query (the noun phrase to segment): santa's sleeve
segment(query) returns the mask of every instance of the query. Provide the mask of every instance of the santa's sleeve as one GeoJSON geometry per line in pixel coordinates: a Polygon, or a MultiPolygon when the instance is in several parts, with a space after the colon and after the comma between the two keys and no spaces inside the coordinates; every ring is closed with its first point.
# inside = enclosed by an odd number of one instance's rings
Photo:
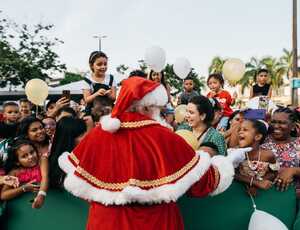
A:
{"type": "Polygon", "coordinates": [[[233,180],[234,176],[234,168],[231,160],[226,157],[222,156],[215,156],[211,158],[211,165],[208,169],[190,189],[189,188],[188,194],[194,197],[203,197],[209,195],[216,195],[226,190],[231,184],[233,180]]]}

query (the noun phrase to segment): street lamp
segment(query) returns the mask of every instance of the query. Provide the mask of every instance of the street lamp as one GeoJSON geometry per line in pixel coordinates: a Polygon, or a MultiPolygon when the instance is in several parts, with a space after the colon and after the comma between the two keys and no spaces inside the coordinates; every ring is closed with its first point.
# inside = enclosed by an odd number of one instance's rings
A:
{"type": "Polygon", "coordinates": [[[96,35],[94,36],[93,37],[93,38],[97,38],[99,43],[98,42],[99,46],[99,51],[101,51],[101,39],[106,38],[108,37],[105,35],[96,35]]]}

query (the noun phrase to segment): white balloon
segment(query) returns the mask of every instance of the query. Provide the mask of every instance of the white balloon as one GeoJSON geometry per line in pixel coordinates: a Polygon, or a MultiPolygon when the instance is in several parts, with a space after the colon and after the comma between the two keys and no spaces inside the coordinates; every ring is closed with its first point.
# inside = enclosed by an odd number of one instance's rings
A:
{"type": "Polygon", "coordinates": [[[187,77],[191,70],[191,65],[188,59],[181,57],[176,59],[174,64],[173,67],[174,72],[179,78],[184,79],[187,77]]]}
{"type": "Polygon", "coordinates": [[[249,223],[248,230],[288,230],[288,229],[279,219],[268,213],[260,210],[255,210],[252,214],[251,218],[249,223]]]}
{"type": "Polygon", "coordinates": [[[224,75],[224,78],[232,84],[234,84],[242,78],[245,72],[245,64],[239,59],[234,58],[230,58],[225,62],[223,66],[222,71],[224,75]]]}
{"type": "Polygon", "coordinates": [[[164,69],[166,61],[166,55],[165,51],[161,48],[157,46],[153,46],[153,47],[148,48],[145,53],[145,61],[148,66],[153,70],[156,72],[160,72],[164,69]]]}
{"type": "Polygon", "coordinates": [[[32,79],[26,83],[25,90],[26,95],[31,102],[36,105],[43,105],[43,104],[46,99],[48,95],[48,86],[46,82],[40,79],[32,79]]]}

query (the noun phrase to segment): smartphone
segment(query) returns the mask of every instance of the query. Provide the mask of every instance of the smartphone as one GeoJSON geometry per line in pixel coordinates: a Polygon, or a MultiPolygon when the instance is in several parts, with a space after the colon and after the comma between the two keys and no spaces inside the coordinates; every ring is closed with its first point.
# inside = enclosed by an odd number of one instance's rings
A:
{"type": "Polygon", "coordinates": [[[63,97],[69,100],[71,99],[70,90],[63,90],[62,93],[62,97],[63,97]]]}

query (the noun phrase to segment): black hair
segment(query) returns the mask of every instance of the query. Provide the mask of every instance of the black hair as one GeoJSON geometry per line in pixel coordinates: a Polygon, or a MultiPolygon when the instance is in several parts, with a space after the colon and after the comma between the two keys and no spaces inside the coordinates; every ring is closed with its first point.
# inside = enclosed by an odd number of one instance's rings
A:
{"type": "Polygon", "coordinates": [[[218,150],[219,152],[217,145],[212,142],[204,142],[200,144],[200,147],[208,147],[212,149],[218,154],[218,150]]]}
{"type": "Polygon", "coordinates": [[[89,59],[89,64],[92,65],[95,63],[96,59],[103,57],[103,58],[108,59],[107,55],[103,52],[101,51],[94,51],[90,54],[89,59]]]}
{"type": "Polygon", "coordinates": [[[192,80],[194,83],[194,81],[193,77],[189,76],[187,76],[184,80],[184,81],[188,80],[192,80]]]}
{"type": "Polygon", "coordinates": [[[10,172],[13,169],[17,167],[18,159],[17,152],[19,148],[25,145],[31,145],[38,155],[38,153],[37,149],[34,144],[34,143],[29,140],[20,138],[22,139],[16,139],[12,142],[8,148],[7,153],[8,153],[7,157],[8,156],[4,164],[4,169],[6,174],[10,172]]]}
{"type": "Polygon", "coordinates": [[[70,114],[71,114],[72,117],[77,117],[77,115],[74,109],[70,107],[66,106],[61,108],[57,111],[57,117],[58,117],[60,116],[62,112],[66,112],[70,114]]]}
{"type": "Polygon", "coordinates": [[[200,115],[201,114],[206,114],[206,116],[204,120],[204,123],[209,126],[211,126],[211,122],[213,121],[214,117],[214,110],[212,105],[210,101],[207,97],[201,95],[199,96],[195,96],[190,99],[189,103],[191,103],[195,104],[200,115]]]}
{"type": "Polygon", "coordinates": [[[268,134],[268,128],[267,126],[263,121],[251,119],[246,119],[244,120],[249,121],[251,122],[253,127],[256,131],[256,133],[260,134],[262,135],[262,139],[261,139],[259,144],[263,144],[268,134]]]}
{"type": "MultiPolygon", "coordinates": [[[[166,89],[167,87],[167,82],[166,84],[165,76],[163,71],[159,72],[161,75],[161,83],[166,89]]],[[[153,76],[152,78],[153,74],[153,73],[157,73],[155,71],[151,70],[149,74],[149,80],[152,80],[153,82],[153,76]]]]}
{"type": "Polygon", "coordinates": [[[74,149],[75,145],[75,139],[83,134],[87,131],[87,127],[85,122],[82,119],[70,117],[63,117],[57,124],[56,131],[53,139],[53,143],[51,149],[51,153],[49,158],[50,172],[50,185],[54,187],[61,187],[63,182],[64,177],[65,175],[58,165],[58,159],[61,154],[65,152],[70,152],[74,149]]]}
{"type": "Polygon", "coordinates": [[[131,71],[128,77],[128,78],[133,77],[138,77],[147,78],[147,76],[145,72],[141,70],[133,70],[132,73],[131,71]]]}
{"type": "Polygon", "coordinates": [[[222,111],[223,109],[221,105],[217,99],[215,98],[211,98],[209,99],[213,107],[215,113],[217,111],[222,111]]]}
{"type": "Polygon", "coordinates": [[[283,107],[276,109],[273,114],[278,113],[284,113],[288,114],[289,120],[292,122],[296,122],[297,118],[296,114],[295,113],[292,109],[286,107],[283,107]]]}
{"type": "Polygon", "coordinates": [[[31,102],[26,98],[21,98],[19,101],[19,103],[27,103],[31,104],[31,102]]]}
{"type": "Polygon", "coordinates": [[[51,99],[47,102],[46,106],[46,110],[48,110],[48,109],[52,104],[56,104],[56,100],[51,99]]]}
{"type": "Polygon", "coordinates": [[[4,102],[3,109],[4,111],[6,107],[11,106],[19,107],[17,103],[13,102],[6,102],[5,104],[4,102]]]}
{"type": "Polygon", "coordinates": [[[257,72],[257,75],[259,75],[259,74],[264,72],[268,74],[270,72],[266,69],[262,68],[263,69],[259,69],[257,72]]]}
{"type": "Polygon", "coordinates": [[[210,74],[207,80],[207,85],[209,81],[212,77],[213,78],[219,81],[223,89],[224,85],[224,82],[225,84],[224,79],[221,73],[212,73],[214,74],[210,74]]]}

